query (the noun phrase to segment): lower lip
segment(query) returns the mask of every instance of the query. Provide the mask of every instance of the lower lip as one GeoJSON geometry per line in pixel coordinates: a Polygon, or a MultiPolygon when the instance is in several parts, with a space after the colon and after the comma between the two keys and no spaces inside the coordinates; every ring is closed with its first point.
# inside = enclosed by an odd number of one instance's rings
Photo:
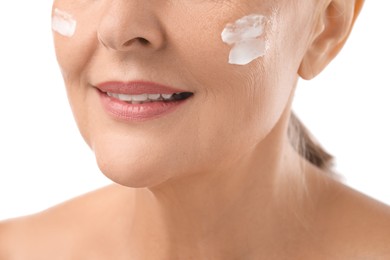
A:
{"type": "Polygon", "coordinates": [[[104,108],[109,114],[115,118],[127,121],[143,121],[158,118],[165,115],[169,114],[182,105],[191,97],[183,100],[166,102],[150,102],[139,104],[131,104],[117,99],[109,96],[105,93],[99,91],[100,97],[104,108]]]}

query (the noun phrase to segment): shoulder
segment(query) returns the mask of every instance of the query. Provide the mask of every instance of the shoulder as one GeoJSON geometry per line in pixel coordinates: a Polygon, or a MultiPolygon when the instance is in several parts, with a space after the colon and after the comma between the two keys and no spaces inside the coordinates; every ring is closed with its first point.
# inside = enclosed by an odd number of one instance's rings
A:
{"type": "Polygon", "coordinates": [[[316,218],[316,237],[314,238],[320,245],[324,245],[324,253],[333,252],[333,259],[390,259],[390,207],[351,188],[337,182],[331,194],[328,194],[328,198],[323,200],[324,205],[320,208],[316,218]]]}
{"type": "MultiPolygon", "coordinates": [[[[41,259],[50,256],[50,259],[74,259],[75,253],[84,255],[83,251],[92,251],[96,249],[100,250],[101,255],[104,255],[105,246],[109,246],[109,242],[102,242],[102,234],[110,234],[108,228],[115,228],[115,225],[104,225],[110,219],[117,214],[115,204],[120,203],[121,193],[127,192],[116,185],[112,185],[86,194],[63,203],[36,214],[32,215],[8,220],[0,223],[0,259],[41,259]],[[57,254],[61,251],[61,257],[57,254]]],[[[88,258],[101,259],[97,257],[88,254],[88,258]]]]}

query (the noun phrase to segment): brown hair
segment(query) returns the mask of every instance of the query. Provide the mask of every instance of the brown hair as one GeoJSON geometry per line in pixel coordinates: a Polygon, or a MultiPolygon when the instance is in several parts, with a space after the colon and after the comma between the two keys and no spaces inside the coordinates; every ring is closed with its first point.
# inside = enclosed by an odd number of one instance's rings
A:
{"type": "Polygon", "coordinates": [[[313,137],[309,131],[299,119],[292,111],[291,113],[288,128],[288,136],[291,143],[295,150],[304,158],[321,169],[328,172],[332,173],[333,161],[333,156],[324,150],[317,140],[313,137]]]}

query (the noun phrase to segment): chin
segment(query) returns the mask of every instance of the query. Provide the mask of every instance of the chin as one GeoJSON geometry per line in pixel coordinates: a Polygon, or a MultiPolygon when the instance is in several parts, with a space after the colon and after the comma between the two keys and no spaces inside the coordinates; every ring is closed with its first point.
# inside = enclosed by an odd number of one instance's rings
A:
{"type": "Polygon", "coordinates": [[[137,159],[119,158],[112,155],[101,156],[101,154],[95,153],[98,166],[102,173],[108,178],[114,182],[123,186],[134,188],[144,188],[157,186],[163,183],[170,177],[167,170],[162,171],[163,167],[157,163],[150,162],[147,160],[137,159]]]}

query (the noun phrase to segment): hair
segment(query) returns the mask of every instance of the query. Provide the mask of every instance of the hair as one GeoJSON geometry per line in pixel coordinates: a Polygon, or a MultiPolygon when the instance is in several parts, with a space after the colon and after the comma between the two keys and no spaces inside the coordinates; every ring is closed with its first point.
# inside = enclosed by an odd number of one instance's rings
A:
{"type": "Polygon", "coordinates": [[[290,142],[295,150],[305,159],[314,165],[323,170],[330,173],[333,173],[333,169],[334,157],[325,150],[319,143],[311,134],[310,132],[305,126],[293,112],[291,112],[288,128],[288,137],[290,142]]]}

